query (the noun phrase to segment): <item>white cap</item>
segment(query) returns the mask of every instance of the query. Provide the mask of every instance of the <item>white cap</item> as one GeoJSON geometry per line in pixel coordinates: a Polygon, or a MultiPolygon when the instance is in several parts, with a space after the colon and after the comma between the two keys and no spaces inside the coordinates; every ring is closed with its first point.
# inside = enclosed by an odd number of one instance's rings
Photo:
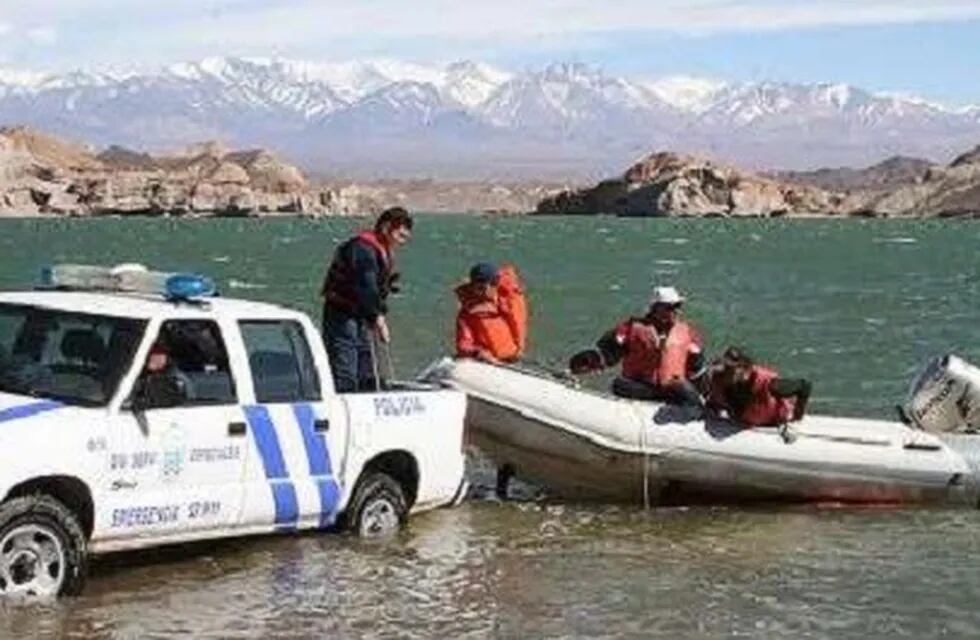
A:
{"type": "Polygon", "coordinates": [[[664,287],[654,287],[649,305],[663,304],[670,305],[679,305],[683,303],[684,299],[677,290],[676,288],[669,286],[664,287]]]}

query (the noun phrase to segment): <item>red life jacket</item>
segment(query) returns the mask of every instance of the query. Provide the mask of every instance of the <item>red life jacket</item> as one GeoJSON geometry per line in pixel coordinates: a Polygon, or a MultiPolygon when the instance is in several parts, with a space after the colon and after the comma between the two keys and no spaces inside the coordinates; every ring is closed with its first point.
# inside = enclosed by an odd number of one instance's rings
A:
{"type": "Polygon", "coordinates": [[[481,295],[481,289],[469,283],[458,286],[455,291],[460,303],[456,326],[456,352],[458,356],[471,356],[482,351],[502,361],[514,361],[523,355],[526,344],[528,317],[527,304],[522,284],[515,268],[509,264],[501,267],[496,296],[489,299],[481,295]]]}
{"type": "Polygon", "coordinates": [[[752,399],[742,412],[736,418],[747,425],[754,426],[775,426],[788,422],[793,416],[796,402],[796,398],[779,398],[773,395],[770,390],[770,383],[779,377],[775,370],[761,365],[753,365],[750,369],[750,382],[752,394],[752,399]]]}
{"type": "Polygon", "coordinates": [[[701,339],[697,332],[683,320],[676,320],[665,339],[661,338],[654,326],[635,319],[631,319],[619,325],[616,330],[616,339],[625,347],[625,354],[622,365],[622,375],[627,378],[661,386],[677,380],[687,380],[687,365],[689,356],[700,351],[701,339]]]}
{"type": "Polygon", "coordinates": [[[358,308],[357,282],[357,274],[351,259],[351,244],[358,242],[369,246],[375,253],[379,265],[378,288],[383,302],[388,296],[394,271],[393,257],[387,247],[383,245],[375,232],[367,230],[361,232],[338,247],[328,270],[320,293],[328,305],[332,307],[348,313],[353,313],[358,308]]]}

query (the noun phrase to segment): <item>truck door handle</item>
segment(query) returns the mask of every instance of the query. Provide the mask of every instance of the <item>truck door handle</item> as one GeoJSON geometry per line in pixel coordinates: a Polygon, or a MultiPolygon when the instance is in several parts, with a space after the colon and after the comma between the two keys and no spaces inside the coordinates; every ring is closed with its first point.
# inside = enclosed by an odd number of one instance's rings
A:
{"type": "Polygon", "coordinates": [[[314,422],[314,430],[317,432],[325,432],[329,431],[330,424],[328,419],[316,419],[314,422]]]}
{"type": "Polygon", "coordinates": [[[228,436],[241,436],[245,435],[247,428],[246,423],[242,422],[233,422],[228,425],[228,436]]]}

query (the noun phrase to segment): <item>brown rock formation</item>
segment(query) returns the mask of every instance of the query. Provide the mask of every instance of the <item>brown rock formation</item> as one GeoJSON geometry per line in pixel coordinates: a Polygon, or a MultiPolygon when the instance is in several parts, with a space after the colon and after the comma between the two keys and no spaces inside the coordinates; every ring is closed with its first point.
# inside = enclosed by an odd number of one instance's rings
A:
{"type": "Polygon", "coordinates": [[[767,216],[811,214],[836,214],[841,212],[843,196],[803,185],[788,184],[745,172],[698,157],[662,152],[653,154],[629,168],[621,178],[604,181],[589,189],[564,192],[541,201],[536,211],[541,214],[582,214],[605,213],[629,216],[767,216]]]}
{"type": "Polygon", "coordinates": [[[885,217],[937,217],[980,216],[980,154],[979,149],[959,157],[947,167],[935,167],[929,170],[922,180],[916,184],[905,186],[883,194],[871,193],[857,198],[854,207],[858,212],[885,217]]]}
{"type": "Polygon", "coordinates": [[[26,128],[0,129],[0,215],[58,214],[63,215],[143,214],[154,215],[259,215],[281,213],[312,215],[343,215],[371,213],[379,207],[367,193],[352,189],[312,189],[299,170],[264,150],[229,152],[214,143],[199,146],[187,155],[160,158],[114,146],[97,155],[84,148],[26,128]]]}
{"type": "Polygon", "coordinates": [[[38,164],[53,169],[72,171],[97,170],[102,168],[102,164],[86,147],[63,140],[28,127],[0,127],[0,148],[29,155],[38,164]]]}
{"type": "Polygon", "coordinates": [[[950,165],[950,167],[957,167],[965,165],[980,163],[980,144],[971,150],[955,158],[950,165]]]}
{"type": "Polygon", "coordinates": [[[803,184],[833,191],[856,191],[860,190],[883,191],[914,184],[922,181],[928,172],[936,166],[933,162],[924,159],[899,156],[894,156],[874,165],[861,169],[844,167],[836,168],[825,168],[803,172],[778,172],[771,175],[778,180],[803,184]]]}

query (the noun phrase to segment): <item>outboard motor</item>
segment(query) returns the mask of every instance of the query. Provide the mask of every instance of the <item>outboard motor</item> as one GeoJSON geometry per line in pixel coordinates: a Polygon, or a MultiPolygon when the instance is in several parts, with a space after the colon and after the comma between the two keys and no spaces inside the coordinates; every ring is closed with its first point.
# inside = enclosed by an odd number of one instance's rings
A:
{"type": "Polygon", "coordinates": [[[980,369],[953,355],[948,355],[931,360],[914,380],[902,409],[904,414],[913,425],[931,433],[944,433],[970,431],[980,429],[980,369]]]}

